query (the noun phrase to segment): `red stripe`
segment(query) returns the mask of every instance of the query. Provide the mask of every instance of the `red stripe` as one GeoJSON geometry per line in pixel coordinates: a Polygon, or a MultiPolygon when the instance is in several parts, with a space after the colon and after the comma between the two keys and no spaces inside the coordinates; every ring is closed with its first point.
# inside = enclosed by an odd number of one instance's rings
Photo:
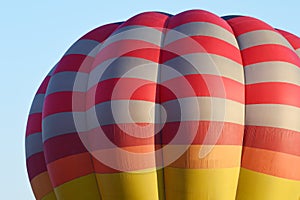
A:
{"type": "Polygon", "coordinates": [[[77,133],[69,133],[71,134],[66,134],[48,139],[44,144],[45,157],[46,163],[50,163],[61,158],[85,152],[87,152],[87,151],[80,138],[77,133]]]}
{"type": "Polygon", "coordinates": [[[37,92],[37,94],[45,94],[50,80],[51,76],[46,76],[42,83],[41,84],[37,92]]]}
{"type": "Polygon", "coordinates": [[[87,109],[95,105],[106,101],[115,100],[141,100],[153,102],[159,102],[161,103],[179,98],[199,96],[210,96],[230,99],[239,102],[244,103],[244,85],[229,78],[212,75],[202,74],[204,75],[193,74],[172,79],[165,82],[160,85],[147,80],[132,78],[116,78],[103,81],[89,90],[87,96],[87,109]]]}
{"type": "Polygon", "coordinates": [[[54,74],[61,72],[69,71],[76,72],[83,72],[87,73],[90,72],[90,69],[94,60],[94,58],[89,56],[78,54],[69,54],[71,55],[66,55],[61,59],[57,65],[56,70],[55,68],[54,74]]]}
{"type": "Polygon", "coordinates": [[[253,31],[260,30],[270,30],[274,31],[274,28],[262,21],[252,17],[244,16],[240,16],[242,17],[237,17],[229,19],[227,22],[232,28],[236,37],[237,37],[242,34],[253,31]]]}
{"type": "Polygon", "coordinates": [[[26,137],[30,135],[35,133],[42,132],[42,113],[35,113],[30,115],[29,115],[27,123],[26,133],[26,137]]]}
{"type": "Polygon", "coordinates": [[[93,169],[91,155],[88,153],[81,153],[83,154],[78,154],[62,158],[51,163],[47,164],[47,167],[49,175],[51,182],[53,185],[53,187],[57,187],[62,184],[80,177],[93,173],[93,169]]]}
{"type": "Polygon", "coordinates": [[[254,84],[246,85],[246,104],[282,104],[300,107],[300,86],[295,85],[293,84],[281,82],[265,82],[263,83],[258,83],[254,84]]]}
{"type": "Polygon", "coordinates": [[[143,100],[148,101],[155,102],[156,90],[156,84],[150,81],[141,79],[133,78],[115,78],[102,81],[88,91],[87,98],[87,109],[95,105],[106,101],[115,100],[143,100]]]}
{"type": "Polygon", "coordinates": [[[201,121],[185,121],[183,122],[170,122],[166,123],[162,131],[162,142],[164,145],[169,144],[174,137],[178,134],[182,133],[184,138],[173,144],[189,144],[188,141],[191,141],[188,134],[193,132],[193,131],[197,130],[196,134],[191,144],[196,145],[200,145],[204,144],[204,140],[206,145],[242,145],[244,132],[244,126],[242,125],[232,123],[228,122],[201,121]],[[179,126],[183,126],[180,128],[185,132],[176,132],[179,130],[179,126]],[[208,135],[208,130],[210,130],[210,135],[208,135]]]}
{"type": "Polygon", "coordinates": [[[189,37],[186,37],[175,41],[167,45],[163,48],[163,52],[166,55],[162,55],[162,60],[161,62],[163,63],[177,56],[195,53],[207,53],[219,55],[225,57],[234,61],[242,65],[242,61],[239,49],[231,44],[223,40],[214,37],[208,36],[193,36],[189,37]]]}
{"type": "Polygon", "coordinates": [[[281,30],[277,30],[280,34],[284,36],[293,47],[295,49],[299,49],[300,47],[300,38],[297,36],[286,31],[281,30]]]}
{"type": "Polygon", "coordinates": [[[119,25],[119,23],[111,23],[113,24],[108,24],[97,28],[91,31],[79,39],[85,39],[94,40],[100,42],[100,43],[107,39],[112,33],[119,25]]]}
{"type": "Polygon", "coordinates": [[[244,126],[228,122],[198,121],[184,121],[180,122],[167,122],[160,131],[159,125],[145,123],[131,124],[115,124],[102,126],[82,134],[81,140],[90,147],[88,149],[93,151],[98,150],[103,150],[113,148],[118,148],[149,145],[156,145],[159,149],[159,145],[166,145],[171,143],[173,145],[200,145],[205,143],[207,145],[242,145],[244,130],[244,126]],[[172,141],[176,136],[178,136],[177,140],[172,141]],[[108,142],[104,140],[103,137],[107,138],[108,142]],[[149,137],[145,137],[146,133],[149,137]],[[208,136],[208,130],[210,131],[208,136]]]}
{"type": "Polygon", "coordinates": [[[26,160],[28,175],[29,175],[29,179],[31,180],[36,176],[46,171],[47,171],[46,165],[45,163],[44,152],[40,152],[31,156],[26,160]]]}
{"type": "Polygon", "coordinates": [[[165,87],[160,87],[160,98],[161,102],[164,102],[178,98],[190,97],[199,96],[206,96],[224,98],[233,100],[239,102],[244,103],[244,85],[229,78],[212,75],[206,74],[192,74],[184,76],[175,78],[161,84],[165,87]],[[168,88],[169,91],[172,91],[172,93],[168,92],[165,92],[164,88],[168,88]],[[175,98],[174,93],[176,96],[175,98]]]}
{"type": "MultiPolygon", "coordinates": [[[[152,53],[156,48],[158,52],[159,48],[160,50],[160,47],[152,43],[145,41],[140,40],[126,39],[127,40],[122,40],[114,42],[105,47],[99,52],[95,58],[95,60],[91,69],[91,70],[98,66],[100,64],[107,60],[112,58],[116,58],[116,59],[122,56],[124,56],[130,53],[132,57],[136,57],[140,56],[137,54],[135,55],[131,52],[139,52],[139,50],[145,51],[145,49],[152,49],[152,53]]],[[[158,58],[153,58],[150,60],[155,60],[158,58]]],[[[145,54],[141,54],[142,57],[145,54]]],[[[149,56],[146,57],[149,58],[149,56]]]]}
{"type": "Polygon", "coordinates": [[[132,26],[136,25],[150,27],[156,28],[160,30],[164,27],[165,24],[167,19],[169,18],[168,15],[162,13],[156,12],[145,12],[132,17],[121,25],[120,25],[118,29],[122,28],[126,26],[132,26]]]}
{"type": "Polygon", "coordinates": [[[300,142],[300,133],[295,131],[279,128],[268,127],[258,126],[253,126],[247,125],[245,127],[244,146],[269,150],[290,154],[297,156],[300,156],[300,150],[299,146],[300,142]]]}
{"type": "Polygon", "coordinates": [[[168,29],[172,29],[178,26],[189,23],[194,22],[206,22],[214,24],[224,28],[232,33],[232,30],[225,20],[214,14],[207,11],[201,10],[190,10],[178,14],[174,16],[171,18],[170,19],[168,23],[168,29]]]}
{"type": "Polygon", "coordinates": [[[43,113],[43,118],[44,118],[52,114],[63,112],[80,112],[85,111],[85,93],[81,92],[78,92],[67,91],[63,92],[58,92],[50,94],[45,98],[43,113]]]}
{"type": "Polygon", "coordinates": [[[157,63],[159,62],[159,58],[160,52],[161,50],[157,48],[154,49],[150,48],[145,48],[141,49],[133,50],[129,52],[128,52],[121,56],[130,57],[142,58],[157,63]]]}
{"type": "Polygon", "coordinates": [[[296,65],[300,67],[300,62],[299,58],[294,51],[293,51],[287,47],[281,45],[273,44],[263,44],[265,45],[260,45],[248,48],[241,51],[242,53],[243,60],[244,64],[245,67],[252,64],[263,62],[274,61],[278,61],[287,62],[296,65]]]}

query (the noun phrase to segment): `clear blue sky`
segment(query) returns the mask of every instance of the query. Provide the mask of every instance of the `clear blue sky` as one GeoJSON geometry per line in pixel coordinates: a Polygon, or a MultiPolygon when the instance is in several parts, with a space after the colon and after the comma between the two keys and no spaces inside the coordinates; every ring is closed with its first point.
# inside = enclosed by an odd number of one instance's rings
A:
{"type": "Polygon", "coordinates": [[[162,0],[142,0],[136,1],[122,0],[99,1],[93,0],[78,1],[74,0],[56,1],[34,1],[2,1],[0,5],[0,63],[1,67],[0,80],[1,101],[0,128],[0,199],[7,200],[29,200],[34,199],[27,177],[25,162],[24,138],[27,115],[35,92],[44,77],[50,69],[60,58],[70,45],[81,36],[95,27],[112,22],[125,20],[138,13],[145,11],[161,11],[175,14],[188,9],[204,9],[221,16],[231,14],[247,15],[262,19],[271,25],[291,32],[300,36],[299,11],[300,1],[296,0],[250,0],[246,2],[242,0],[182,0],[178,1],[162,0]]]}

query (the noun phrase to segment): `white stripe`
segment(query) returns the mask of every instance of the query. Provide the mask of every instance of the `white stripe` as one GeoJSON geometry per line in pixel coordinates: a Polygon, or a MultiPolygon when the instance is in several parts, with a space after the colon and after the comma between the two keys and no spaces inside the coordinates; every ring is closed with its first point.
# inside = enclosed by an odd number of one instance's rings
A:
{"type": "Polygon", "coordinates": [[[300,115],[300,108],[295,107],[287,105],[277,104],[255,104],[251,105],[246,105],[246,120],[245,125],[263,126],[279,128],[282,128],[295,131],[300,131],[300,125],[299,121],[300,115]]]}
{"type": "Polygon", "coordinates": [[[230,122],[243,125],[244,123],[244,105],[238,102],[226,99],[213,97],[190,97],[186,98],[182,98],[175,100],[169,101],[162,104],[170,113],[172,115],[169,121],[193,121],[198,120],[207,121],[230,122]],[[179,110],[181,110],[181,114],[182,115],[178,116],[179,110]],[[180,105],[180,108],[178,106],[176,105],[180,105]]]}
{"type": "Polygon", "coordinates": [[[244,68],[245,72],[245,80],[246,84],[250,84],[266,82],[281,82],[294,84],[300,86],[300,68],[297,66],[290,63],[278,61],[272,61],[270,62],[263,62],[250,65],[249,65],[244,68]]]}
{"type": "Polygon", "coordinates": [[[88,85],[88,89],[89,89],[101,81],[113,78],[136,78],[150,81],[155,82],[157,81],[157,77],[158,63],[153,62],[142,58],[128,57],[121,57],[117,58],[113,58],[103,62],[91,71],[89,75],[88,85]]]}
{"type": "Polygon", "coordinates": [[[98,42],[94,40],[82,39],[80,40],[79,40],[70,47],[67,51],[64,56],[67,55],[71,54],[75,54],[88,55],[94,57],[96,54],[98,52],[94,50],[97,49],[99,50],[101,43],[98,42]]]}
{"type": "Polygon", "coordinates": [[[239,40],[239,45],[241,50],[255,46],[266,44],[277,44],[288,47],[289,48],[292,50],[294,50],[292,46],[290,44],[282,35],[275,31],[267,30],[255,30],[257,31],[253,31],[245,33],[237,37],[238,42],[239,40]]]}
{"type": "Polygon", "coordinates": [[[189,74],[209,74],[213,75],[226,77],[236,81],[240,83],[244,84],[244,73],[242,65],[231,60],[225,57],[214,54],[202,53],[197,53],[193,54],[188,54],[177,57],[161,65],[160,70],[161,77],[160,78],[160,83],[171,79],[189,74]],[[175,70],[171,70],[171,68],[175,70]]]}
{"type": "Polygon", "coordinates": [[[184,24],[177,27],[173,29],[171,29],[166,32],[166,36],[164,41],[164,45],[167,45],[175,41],[180,39],[185,38],[192,36],[208,36],[212,37],[217,38],[226,42],[229,43],[237,48],[238,48],[238,44],[233,34],[227,30],[222,27],[212,23],[204,22],[192,22],[190,23],[184,24]]]}
{"type": "Polygon", "coordinates": [[[298,49],[296,49],[296,54],[297,52],[298,57],[300,57],[300,48],[298,49]]]}
{"type": "MultiPolygon", "coordinates": [[[[209,121],[230,122],[243,125],[244,123],[244,105],[240,103],[231,100],[219,98],[201,97],[190,97],[169,101],[162,104],[162,105],[152,102],[137,100],[115,100],[98,104],[87,111],[86,115],[87,117],[88,129],[92,129],[97,127],[110,124],[143,123],[149,123],[164,124],[165,122],[184,121],[209,121]]],[[[83,116],[82,114],[78,119],[83,116]]]]}

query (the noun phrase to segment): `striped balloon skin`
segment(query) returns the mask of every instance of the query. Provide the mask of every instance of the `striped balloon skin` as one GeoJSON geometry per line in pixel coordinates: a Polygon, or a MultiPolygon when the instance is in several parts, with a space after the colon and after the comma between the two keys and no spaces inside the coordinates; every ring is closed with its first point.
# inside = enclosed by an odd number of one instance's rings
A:
{"type": "MultiPolygon", "coordinates": [[[[137,15],[124,22],[106,25],[91,31],[74,43],[43,81],[34,99],[27,123],[26,138],[26,158],[28,174],[36,199],[48,200],[61,199],[72,199],[179,200],[231,200],[235,199],[242,200],[298,200],[300,196],[300,147],[299,124],[300,112],[300,86],[300,38],[287,32],[275,29],[264,22],[251,17],[239,16],[227,16],[222,18],[204,10],[191,10],[172,16],[166,13],[148,12],[137,15]],[[87,127],[83,134],[88,138],[82,138],[74,121],[74,113],[84,113],[94,109],[100,123],[88,122],[87,127]],[[156,134],[157,125],[163,119],[150,118],[148,110],[156,104],[162,105],[168,115],[162,129],[156,134]],[[105,135],[116,147],[112,149],[97,144],[91,148],[87,147],[82,139],[86,139],[91,143],[97,140],[97,134],[102,129],[105,135]],[[161,150],[160,155],[151,155],[141,160],[119,155],[119,149],[139,154],[161,150]],[[108,151],[110,157],[115,157],[114,168],[97,157],[108,151]],[[188,147],[172,162],[168,163],[171,154],[180,150],[184,146],[188,147]],[[181,133],[189,139],[174,142],[177,133],[181,133]],[[203,157],[199,157],[199,152],[206,148],[210,149],[209,153],[203,157]],[[127,103],[134,112],[130,113],[132,120],[126,113],[127,103]],[[167,165],[163,168],[155,167],[159,160],[167,165]],[[210,108],[218,104],[216,117],[210,108]],[[100,70],[106,67],[101,76],[97,79],[100,70]],[[178,71],[177,75],[171,75],[171,70],[178,71]],[[80,77],[80,85],[75,81],[80,77]],[[115,117],[113,109],[118,109],[115,117]],[[190,88],[184,87],[187,81],[190,88]]],[[[162,110],[156,110],[159,117],[163,116],[162,110]]]]}

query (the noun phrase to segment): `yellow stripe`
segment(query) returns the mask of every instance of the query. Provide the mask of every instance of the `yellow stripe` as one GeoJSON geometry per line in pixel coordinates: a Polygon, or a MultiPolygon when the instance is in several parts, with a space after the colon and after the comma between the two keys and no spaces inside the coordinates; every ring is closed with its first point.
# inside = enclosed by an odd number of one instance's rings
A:
{"type": "Polygon", "coordinates": [[[41,200],[57,200],[57,199],[54,192],[53,191],[44,196],[41,200]]]}
{"type": "Polygon", "coordinates": [[[95,178],[95,174],[90,174],[65,183],[55,188],[55,193],[58,199],[77,200],[81,200],[85,199],[90,200],[101,200],[101,199],[96,182],[95,178]]]}
{"type": "Polygon", "coordinates": [[[280,178],[264,174],[241,168],[241,171],[239,181],[237,196],[236,200],[300,200],[300,181],[297,181],[280,178]]]}
{"type": "Polygon", "coordinates": [[[234,200],[235,198],[238,180],[239,172],[239,167],[234,168],[218,169],[183,169],[167,167],[164,171],[166,199],[175,200],[206,200],[210,199],[223,200],[234,200]]]}
{"type": "Polygon", "coordinates": [[[108,174],[96,174],[97,180],[100,188],[101,194],[103,200],[160,200],[164,199],[164,189],[163,182],[162,169],[157,171],[153,171],[145,173],[127,173],[127,172],[108,174]]]}

